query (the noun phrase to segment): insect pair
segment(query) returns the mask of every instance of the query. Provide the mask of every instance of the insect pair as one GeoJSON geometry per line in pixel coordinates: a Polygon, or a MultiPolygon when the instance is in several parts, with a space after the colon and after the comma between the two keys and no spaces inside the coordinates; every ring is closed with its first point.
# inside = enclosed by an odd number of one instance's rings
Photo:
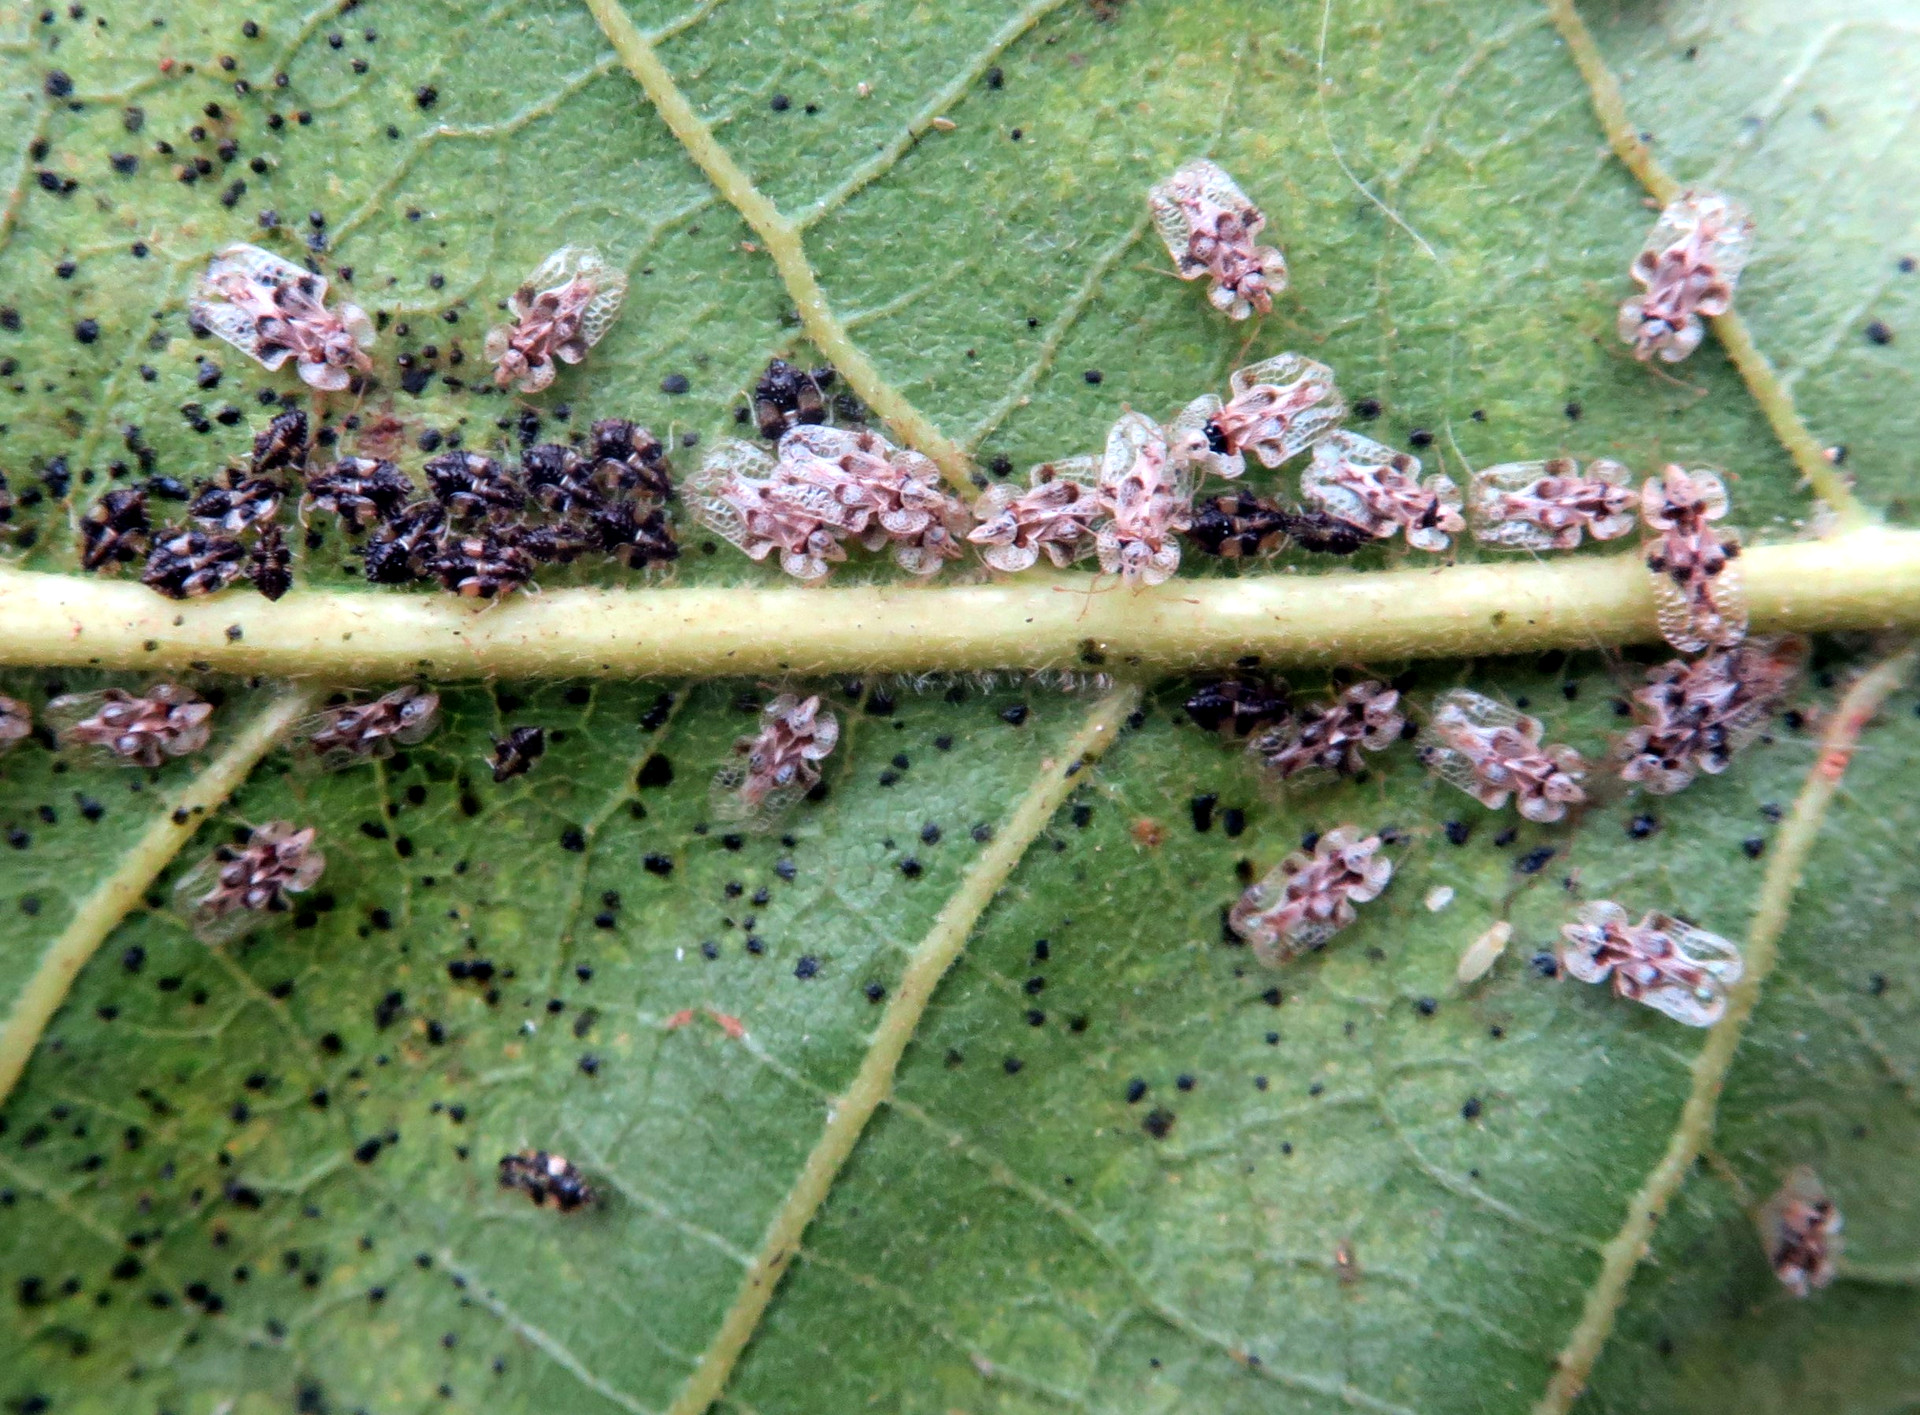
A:
{"type": "MultiPolygon", "coordinates": [[[[349,301],[327,308],[328,280],[251,244],[239,243],[224,249],[210,264],[189,307],[199,324],[273,371],[294,358],[302,381],[321,391],[345,390],[356,375],[370,370],[375,331],[365,312],[349,301]]],[[[489,332],[484,348],[497,384],[533,394],[552,384],[558,361],[577,365],[604,335],[623,303],[628,278],[592,248],[568,245],[550,254],[507,300],[512,321],[489,332]]]]}
{"type": "Polygon", "coordinates": [[[702,523],[757,561],[777,553],[783,571],[807,583],[824,580],[832,564],[846,560],[846,541],[855,540],[873,552],[890,547],[896,563],[913,575],[928,576],[962,553],[969,522],[965,505],[944,490],[937,466],[919,453],[895,447],[877,433],[801,423],[781,435],[777,457],[740,440],[722,444],[687,484],[687,500],[702,523]]]}
{"type": "Polygon", "coordinates": [[[1572,458],[1491,466],[1475,474],[1470,497],[1478,540],[1507,549],[1541,550],[1574,548],[1587,533],[1597,540],[1612,540],[1632,531],[1637,514],[1650,536],[1646,551],[1663,637],[1685,652],[1737,643],[1747,630],[1748,612],[1739,570],[1740,538],[1715,524],[1725,518],[1730,504],[1724,483],[1716,473],[1669,464],[1634,492],[1624,465],[1603,459],[1591,463],[1584,474],[1572,458]]]}

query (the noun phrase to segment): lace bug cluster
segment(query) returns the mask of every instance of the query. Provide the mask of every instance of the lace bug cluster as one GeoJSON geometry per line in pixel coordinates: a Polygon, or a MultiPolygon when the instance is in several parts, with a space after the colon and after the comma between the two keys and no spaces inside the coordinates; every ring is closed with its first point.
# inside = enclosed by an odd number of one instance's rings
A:
{"type": "Polygon", "coordinates": [[[427,495],[393,462],[349,456],[308,476],[304,508],[333,511],[351,534],[372,529],[362,553],[363,573],[373,583],[400,584],[429,580],[465,598],[497,599],[530,584],[538,566],[598,553],[636,570],[669,563],[680,553],[662,503],[672,494],[671,471],[658,441],[630,421],[611,418],[595,423],[584,444],[539,444],[525,448],[518,468],[473,450],[458,449],[437,455],[423,464],[427,495]]]}

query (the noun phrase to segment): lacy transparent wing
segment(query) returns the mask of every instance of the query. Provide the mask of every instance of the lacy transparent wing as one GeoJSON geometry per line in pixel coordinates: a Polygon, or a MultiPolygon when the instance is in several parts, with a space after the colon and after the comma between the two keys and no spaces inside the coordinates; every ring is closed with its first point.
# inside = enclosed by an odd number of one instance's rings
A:
{"type": "Polygon", "coordinates": [[[190,302],[190,309],[195,318],[217,337],[255,360],[270,371],[278,371],[292,355],[292,350],[282,345],[275,345],[263,351],[264,342],[255,316],[237,304],[196,299],[190,302]]]}

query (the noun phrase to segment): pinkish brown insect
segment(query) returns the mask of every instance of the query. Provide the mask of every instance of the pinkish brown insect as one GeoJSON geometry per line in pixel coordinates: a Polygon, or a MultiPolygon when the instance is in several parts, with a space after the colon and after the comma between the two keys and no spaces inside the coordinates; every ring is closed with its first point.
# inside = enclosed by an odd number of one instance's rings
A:
{"type": "Polygon", "coordinates": [[[1602,900],[1583,903],[1575,913],[1575,922],[1562,927],[1561,965],[1577,980],[1590,983],[1612,982],[1616,995],[1645,1004],[1689,1026],[1710,1026],[1724,1014],[1728,987],[1739,979],[1744,968],[1738,950],[1730,941],[1660,912],[1647,912],[1637,926],[1629,924],[1627,911],[1615,902],[1602,900]]]}
{"type": "Polygon", "coordinates": [[[1129,411],[1112,426],[1098,474],[1095,499],[1109,518],[1095,528],[1095,547],[1103,572],[1120,574],[1127,585],[1138,587],[1160,584],[1176,573],[1181,555],[1177,534],[1190,528],[1192,519],[1191,488],[1187,473],[1173,464],[1165,431],[1145,415],[1129,411]]]}
{"type": "Polygon", "coordinates": [[[1617,332],[1643,362],[1656,356],[1669,363],[1684,360],[1700,343],[1705,333],[1702,318],[1724,314],[1731,307],[1735,286],[1749,255],[1754,224],[1742,207],[1719,195],[1688,192],[1667,205],[1629,269],[1631,276],[1646,291],[1622,303],[1617,332]]]}
{"type": "Polygon", "coordinates": [[[1178,415],[1168,430],[1175,461],[1200,473],[1235,478],[1245,472],[1245,453],[1250,450],[1266,468],[1275,468],[1306,449],[1337,427],[1347,410],[1328,367],[1293,353],[1286,353],[1233,372],[1230,377],[1231,399],[1225,403],[1211,393],[1193,401],[1178,415]]]}
{"type": "Polygon", "coordinates": [[[992,485],[975,504],[974,513],[979,522],[967,538],[982,547],[982,558],[991,568],[1013,574],[1033,566],[1043,549],[1054,566],[1063,569],[1093,551],[1093,522],[1103,514],[1092,487],[1099,471],[1095,458],[1081,457],[1034,466],[1027,490],[1005,483],[992,485]]]}
{"type": "Polygon", "coordinates": [[[1673,794],[1690,784],[1699,773],[1720,774],[1726,770],[1734,754],[1756,738],[1791,687],[1807,658],[1807,641],[1788,636],[1745,640],[1731,649],[1715,650],[1694,661],[1675,660],[1647,671],[1647,685],[1632,694],[1632,710],[1638,724],[1615,748],[1622,778],[1656,794],[1673,794]]]}
{"type": "Polygon", "coordinates": [[[0,754],[8,751],[31,734],[33,725],[31,709],[26,703],[0,694],[0,754]]]}
{"type": "Polygon", "coordinates": [[[171,683],[158,683],[139,696],[118,688],[57,697],[47,705],[47,717],[56,729],[62,747],[97,747],[136,766],[157,767],[168,757],[179,757],[201,749],[209,741],[213,708],[190,689],[171,683]]]}
{"type": "Polygon", "coordinates": [[[485,356],[495,366],[494,381],[499,387],[516,386],[520,392],[535,393],[549,387],[556,373],[555,360],[577,365],[604,335],[621,307],[629,284],[625,273],[607,264],[596,249],[569,245],[554,251],[507,300],[514,322],[490,330],[484,345],[485,356]]]}
{"type": "Polygon", "coordinates": [[[804,698],[783,692],[763,708],[759,733],[736,740],[733,752],[742,760],[722,768],[714,781],[715,813],[747,821],[756,829],[765,829],[820,781],[819,763],[832,753],[840,735],[837,719],[817,695],[804,698]]]}
{"type": "Polygon", "coordinates": [[[1803,1164],[1791,1171],[1780,1188],[1759,1211],[1757,1223],[1768,1261],[1779,1281],[1796,1297],[1805,1298],[1814,1290],[1828,1286],[1835,1276],[1835,1260],[1842,1247],[1843,1218],[1814,1171],[1803,1164]]]}
{"type": "Polygon", "coordinates": [[[1344,825],[1323,833],[1311,848],[1293,852],[1261,880],[1248,888],[1228,912],[1228,924],[1234,934],[1249,943],[1260,961],[1274,967],[1319,947],[1355,920],[1354,905],[1376,899],[1392,877],[1393,861],[1379,853],[1383,841],[1376,835],[1362,837],[1358,826],[1344,825]]]}
{"type": "Polygon", "coordinates": [[[860,535],[867,550],[877,551],[890,546],[896,563],[913,575],[925,576],[935,573],[946,560],[961,557],[971,519],[964,504],[944,490],[938,466],[920,453],[894,447],[876,433],[802,423],[789,430],[780,440],[776,479],[822,487],[844,505],[869,507],[872,517],[860,535]]]}
{"type": "Polygon", "coordinates": [[[1277,249],[1255,244],[1255,237],[1264,229],[1266,218],[1222,168],[1207,159],[1197,159],[1182,166],[1168,179],[1150,188],[1149,203],[1154,223],[1183,280],[1210,277],[1209,303],[1237,321],[1271,310],[1272,296],[1286,288],[1288,277],[1285,259],[1277,249]]]}
{"type": "Polygon", "coordinates": [[[1577,750],[1565,745],[1541,746],[1542,722],[1470,690],[1454,689],[1437,699],[1429,724],[1421,735],[1419,751],[1423,761],[1443,779],[1470,794],[1490,809],[1500,809],[1516,796],[1520,815],[1529,820],[1547,823],[1563,819],[1569,806],[1586,800],[1579,782],[1586,776],[1586,765],[1577,750]]]}
{"type": "Polygon", "coordinates": [[[1484,544],[1529,551],[1574,549],[1585,533],[1600,541],[1615,539],[1633,530],[1639,502],[1624,465],[1605,459],[1593,461],[1583,477],[1574,458],[1557,459],[1497,465],[1478,471],[1472,478],[1469,503],[1476,538],[1484,544]]]}
{"type": "Polygon", "coordinates": [[[1315,445],[1313,460],[1301,479],[1303,494],[1339,520],[1368,530],[1377,539],[1403,531],[1409,546],[1430,551],[1444,551],[1464,526],[1461,492],[1451,478],[1439,473],[1420,480],[1420,460],[1350,431],[1334,431],[1315,445]]]}
{"type": "Polygon", "coordinates": [[[1361,681],[1344,688],[1332,703],[1310,703],[1297,708],[1293,719],[1253,738],[1248,749],[1274,777],[1283,781],[1307,773],[1352,776],[1364,769],[1362,751],[1379,752],[1401,739],[1406,729],[1397,691],[1380,682],[1361,681]]]}
{"type": "Polygon", "coordinates": [[[318,759],[328,767],[350,766],[369,759],[390,756],[397,745],[412,745],[425,739],[436,725],[439,700],[437,693],[410,684],[367,702],[351,702],[326,709],[301,724],[295,733],[318,759]]]}
{"type": "Polygon", "coordinates": [[[1730,502],[1720,477],[1709,471],[1690,472],[1670,463],[1660,476],[1650,478],[1643,484],[1641,513],[1647,527],[1659,536],[1648,545],[1645,561],[1653,575],[1661,633],[1672,646],[1684,652],[1734,645],[1747,634],[1748,610],[1737,559],[1741,547],[1736,533],[1711,526],[1725,516],[1730,502]]]}
{"type": "Polygon", "coordinates": [[[845,538],[865,530],[872,511],[868,505],[849,505],[825,487],[777,479],[777,461],[760,448],[737,440],[721,444],[686,484],[685,494],[697,520],[757,561],[778,550],[781,569],[795,578],[809,583],[824,579],[832,564],[846,559],[845,538]]]}
{"type": "Polygon", "coordinates": [[[317,882],[325,870],[325,857],[314,847],[316,828],[297,828],[289,822],[275,821],[253,829],[244,845],[221,845],[178,881],[174,896],[190,915],[197,936],[210,946],[224,942],[260,924],[263,915],[286,913],[291,908],[287,895],[307,891],[317,882]]]}
{"type": "Polygon", "coordinates": [[[343,301],[334,311],[326,308],[327,280],[257,247],[242,243],[225,248],[210,264],[190,308],[202,325],[270,370],[278,370],[290,357],[296,361],[302,381],[325,392],[347,389],[353,373],[369,371],[372,362],[364,351],[376,339],[373,324],[358,306],[343,301]]]}

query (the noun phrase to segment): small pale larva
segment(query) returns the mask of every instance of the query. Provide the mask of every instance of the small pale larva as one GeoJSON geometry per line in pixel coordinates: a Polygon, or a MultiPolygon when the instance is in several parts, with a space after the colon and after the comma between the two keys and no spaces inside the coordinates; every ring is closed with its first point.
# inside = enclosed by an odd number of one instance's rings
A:
{"type": "Polygon", "coordinates": [[[1494,923],[1473,941],[1463,953],[1457,965],[1456,974],[1457,981],[1464,986],[1476,981],[1487,973],[1505,950],[1511,938],[1513,930],[1509,922],[1502,920],[1494,923]]]}

